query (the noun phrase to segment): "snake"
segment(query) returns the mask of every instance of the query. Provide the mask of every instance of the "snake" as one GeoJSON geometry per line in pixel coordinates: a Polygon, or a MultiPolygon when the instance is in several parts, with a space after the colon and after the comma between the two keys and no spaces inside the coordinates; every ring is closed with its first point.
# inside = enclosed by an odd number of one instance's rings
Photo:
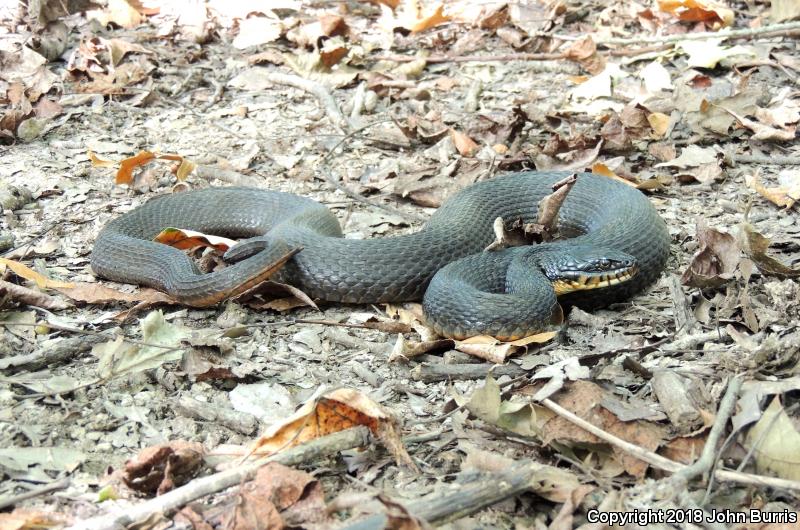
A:
{"type": "Polygon", "coordinates": [[[417,232],[386,237],[356,239],[344,237],[339,221],[327,207],[311,199],[290,193],[247,187],[213,187],[158,196],[107,223],[97,237],[89,260],[96,275],[110,280],[156,287],[187,306],[207,307],[243,293],[268,278],[297,287],[314,300],[357,304],[421,301],[425,322],[440,335],[457,339],[486,334],[502,340],[512,340],[550,329],[563,320],[562,305],[598,308],[628,299],[654,282],[665,268],[671,242],[667,227],[647,197],[632,186],[602,175],[553,171],[528,171],[502,175],[472,184],[449,197],[417,232]],[[559,239],[543,243],[486,251],[495,238],[495,221],[537,223],[540,204],[558,182],[574,173],[577,178],[558,211],[557,228],[559,239]],[[229,266],[204,274],[185,252],[152,240],[166,227],[175,227],[242,240],[223,256],[229,266]]]}

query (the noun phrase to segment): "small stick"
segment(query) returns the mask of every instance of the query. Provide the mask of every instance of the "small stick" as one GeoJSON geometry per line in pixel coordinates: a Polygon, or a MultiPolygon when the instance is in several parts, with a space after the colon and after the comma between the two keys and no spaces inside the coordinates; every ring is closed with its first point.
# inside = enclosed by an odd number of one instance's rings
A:
{"type": "MultiPolygon", "coordinates": [[[[479,475],[475,480],[461,485],[457,484],[443,494],[438,492],[401,505],[412,516],[437,525],[443,524],[475,513],[486,507],[526,491],[545,492],[554,485],[547,478],[537,479],[540,475],[553,477],[555,472],[564,476],[565,482],[569,480],[570,474],[554,467],[536,463],[527,463],[502,473],[488,473],[479,475]]],[[[341,530],[374,530],[387,528],[388,518],[386,514],[381,513],[348,522],[341,530]]]]}
{"type": "Polygon", "coordinates": [[[71,483],[69,476],[61,479],[17,495],[7,497],[3,499],[0,499],[0,511],[23,501],[27,500],[69,487],[71,483]]]}
{"type": "MultiPolygon", "coordinates": [[[[677,472],[688,466],[673,461],[655,453],[644,449],[604,431],[557,404],[549,399],[545,399],[541,403],[556,414],[567,419],[573,423],[593,434],[604,441],[654,466],[669,472],[677,472]]],[[[716,480],[768,487],[780,488],[795,491],[800,491],[800,481],[758,475],[723,469],[716,469],[713,474],[716,480]]]]}
{"type": "Polygon", "coordinates": [[[742,378],[738,376],[734,376],[729,382],[725,393],[720,403],[715,421],[707,438],[700,457],[695,462],[679,471],[673,476],[673,479],[687,482],[696,477],[707,473],[712,467],[716,460],[716,451],[717,445],[723,433],[728,420],[733,412],[740,389],[742,385],[742,378]]]}
{"type": "Polygon", "coordinates": [[[338,105],[328,89],[324,85],[295,75],[274,72],[267,75],[266,79],[272,83],[290,86],[303,90],[315,96],[322,105],[324,109],[335,126],[346,132],[351,129],[351,125],[340,109],[338,105]]]}
{"type": "Polygon", "coordinates": [[[450,380],[466,380],[483,379],[490,373],[497,377],[506,375],[510,377],[518,377],[524,375],[528,375],[529,372],[514,364],[503,365],[477,364],[438,364],[422,363],[411,370],[412,379],[419,381],[432,382],[450,380]]]}
{"type": "Polygon", "coordinates": [[[146,520],[155,515],[167,514],[179,509],[188,503],[207,495],[218,492],[241,483],[252,478],[261,467],[270,462],[277,462],[291,466],[325,456],[335,454],[343,450],[366,446],[369,440],[369,429],[362,426],[349,429],[316,439],[269,457],[262,458],[234,469],[227,470],[194,480],[178,488],[158,497],[128,508],[124,512],[95,517],[72,526],[68,530],[113,530],[146,520]]]}

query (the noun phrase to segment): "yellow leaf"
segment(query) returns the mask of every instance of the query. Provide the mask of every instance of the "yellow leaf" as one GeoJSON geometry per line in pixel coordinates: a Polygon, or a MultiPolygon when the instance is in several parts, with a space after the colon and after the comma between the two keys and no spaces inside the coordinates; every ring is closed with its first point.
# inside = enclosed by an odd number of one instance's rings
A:
{"type": "Polygon", "coordinates": [[[654,131],[658,136],[664,136],[668,129],[670,118],[668,115],[659,112],[655,112],[648,115],[647,119],[650,125],[654,131]]]}
{"type": "Polygon", "coordinates": [[[73,286],[72,283],[53,280],[16,261],[5,258],[0,258],[0,265],[2,269],[6,266],[19,276],[34,282],[40,288],[69,288],[73,286]]]}

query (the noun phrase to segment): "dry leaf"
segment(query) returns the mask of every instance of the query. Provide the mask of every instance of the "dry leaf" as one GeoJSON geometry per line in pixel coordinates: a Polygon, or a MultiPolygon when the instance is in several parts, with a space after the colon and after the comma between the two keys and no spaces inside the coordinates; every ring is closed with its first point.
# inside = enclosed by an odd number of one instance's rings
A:
{"type": "Polygon", "coordinates": [[[200,443],[175,440],[165,444],[144,449],[135,457],[127,462],[121,475],[123,482],[130,488],[142,493],[160,495],[181,485],[193,476],[203,462],[204,449],[200,443]]]}
{"type": "Polygon", "coordinates": [[[589,34],[575,42],[565,51],[565,58],[573,60],[579,63],[585,70],[594,75],[598,74],[604,70],[606,65],[605,58],[597,53],[597,49],[596,44],[589,34]]]}
{"type": "Polygon", "coordinates": [[[470,157],[480,148],[469,136],[454,129],[450,128],[449,130],[453,143],[458,151],[463,156],[470,157]]]}
{"type": "Polygon", "coordinates": [[[792,207],[798,199],[800,201],[800,171],[796,170],[788,170],[780,173],[783,177],[781,180],[786,184],[775,187],[767,188],[761,182],[757,174],[749,174],[745,176],[745,182],[748,188],[752,189],[778,206],[788,209],[792,207]]]}
{"type": "Polygon", "coordinates": [[[116,175],[115,183],[131,185],[133,182],[133,171],[138,167],[142,166],[155,159],[171,160],[181,162],[174,171],[178,180],[183,181],[196,167],[195,163],[177,154],[159,154],[148,151],[140,151],[137,155],[122,160],[119,164],[119,168],[116,175]]]}
{"type": "Polygon", "coordinates": [[[235,245],[237,241],[224,237],[204,234],[200,232],[184,229],[170,227],[163,230],[152,240],[164,244],[183,250],[192,249],[200,247],[207,248],[213,248],[219,251],[224,252],[235,245]]]}
{"type": "Polygon", "coordinates": [[[149,288],[141,288],[132,293],[127,293],[96,283],[77,282],[72,284],[67,288],[59,288],[58,291],[75,301],[92,304],[99,304],[101,305],[118,302],[133,302],[140,303],[145,302],[151,304],[159,303],[176,304],[178,303],[162,292],[149,288]]]}
{"type": "Polygon", "coordinates": [[[4,272],[6,267],[12,270],[16,275],[28,280],[33,281],[38,287],[43,289],[52,288],[68,288],[73,286],[73,283],[60,281],[51,279],[16,261],[0,257],[0,272],[4,272]]]}
{"type": "Polygon", "coordinates": [[[450,21],[450,17],[443,14],[444,6],[442,2],[436,6],[433,13],[417,18],[414,22],[410,23],[405,27],[413,33],[421,32],[436,26],[450,21]]]}
{"type": "Polygon", "coordinates": [[[309,527],[328,527],[330,517],[326,509],[324,492],[320,483],[311,475],[275,462],[271,462],[260,468],[252,480],[242,485],[237,492],[230,524],[224,525],[231,530],[274,529],[309,527]]]}
{"type": "Polygon", "coordinates": [[[755,263],[761,273],[765,275],[776,276],[780,278],[795,278],[800,277],[800,270],[790,268],[767,254],[768,249],[770,244],[770,240],[759,233],[748,223],[743,223],[740,225],[739,238],[739,243],[744,254],[755,263]]]}
{"type": "Polygon", "coordinates": [[[455,342],[455,349],[496,364],[501,364],[505,362],[509,356],[525,349],[525,347],[531,344],[540,344],[545,343],[552,339],[557,333],[556,331],[549,331],[525,337],[511,342],[503,342],[489,336],[482,335],[455,342]]]}
{"type": "Polygon", "coordinates": [[[647,115],[648,122],[657,136],[661,137],[665,135],[669,127],[670,121],[670,117],[665,114],[656,112],[647,115]]]}
{"type": "Polygon", "coordinates": [[[734,12],[724,4],[715,0],[657,0],[658,7],[661,11],[675,15],[680,21],[695,22],[717,22],[724,26],[729,26],[733,23],[734,17],[734,12]]]}
{"type": "Polygon", "coordinates": [[[253,445],[251,454],[261,456],[270,455],[301,443],[356,426],[362,425],[368,427],[375,435],[379,437],[398,462],[412,468],[416,468],[402,444],[396,431],[396,421],[389,411],[358,391],[346,388],[340,388],[326,393],[319,393],[310,399],[294,414],[285,420],[272,425],[253,445]]]}
{"type": "Polygon", "coordinates": [[[746,438],[746,447],[752,448],[758,472],[765,473],[790,480],[800,480],[800,435],[794,423],[782,406],[780,397],[776,395],[772,400],[760,419],[749,431],[746,438]]]}
{"type": "Polygon", "coordinates": [[[681,278],[682,284],[692,287],[711,288],[720,286],[731,280],[740,260],[740,251],[733,236],[709,227],[704,219],[697,219],[697,237],[700,247],[693,257],[689,266],[684,272],[681,278]]]}
{"type": "MultiPolygon", "coordinates": [[[[654,451],[662,442],[666,434],[665,429],[656,423],[640,420],[625,422],[621,421],[612,413],[600,404],[606,393],[601,387],[589,381],[579,380],[566,384],[565,389],[552,399],[566,409],[603,430],[650,451],[654,451]]],[[[581,446],[585,444],[603,444],[601,440],[568,420],[559,416],[554,416],[542,424],[542,441],[546,444],[556,440],[560,443],[581,446]]],[[[622,450],[612,447],[614,457],[630,475],[642,478],[649,465],[622,450]]]]}

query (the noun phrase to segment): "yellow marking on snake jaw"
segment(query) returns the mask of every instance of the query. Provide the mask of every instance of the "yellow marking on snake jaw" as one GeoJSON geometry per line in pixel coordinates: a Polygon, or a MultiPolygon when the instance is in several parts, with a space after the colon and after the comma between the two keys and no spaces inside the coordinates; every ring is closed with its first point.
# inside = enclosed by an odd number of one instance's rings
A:
{"type": "Polygon", "coordinates": [[[558,280],[551,282],[557,296],[581,290],[589,290],[616,285],[630,279],[636,274],[637,270],[632,270],[615,273],[610,273],[597,276],[582,276],[573,280],[558,280]]]}

